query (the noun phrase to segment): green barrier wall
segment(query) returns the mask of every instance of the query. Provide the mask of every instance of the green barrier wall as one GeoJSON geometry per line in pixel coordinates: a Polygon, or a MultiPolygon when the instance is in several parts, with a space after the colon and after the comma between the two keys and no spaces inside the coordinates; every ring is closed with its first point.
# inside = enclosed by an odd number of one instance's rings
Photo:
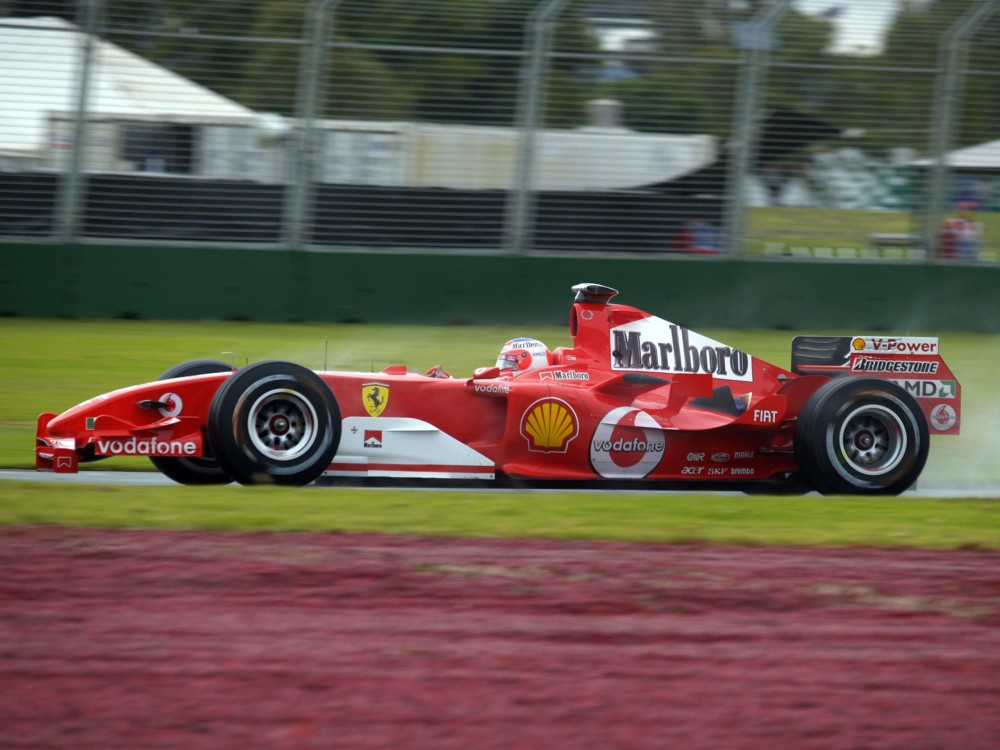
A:
{"type": "Polygon", "coordinates": [[[576,258],[296,252],[251,249],[83,245],[0,244],[0,315],[25,317],[200,319],[458,324],[505,323],[564,323],[571,297],[570,286],[583,281],[604,283],[620,290],[619,300],[693,327],[759,327],[804,330],[927,332],[950,330],[1000,332],[1000,268],[988,266],[907,265],[674,258],[576,258]]]}

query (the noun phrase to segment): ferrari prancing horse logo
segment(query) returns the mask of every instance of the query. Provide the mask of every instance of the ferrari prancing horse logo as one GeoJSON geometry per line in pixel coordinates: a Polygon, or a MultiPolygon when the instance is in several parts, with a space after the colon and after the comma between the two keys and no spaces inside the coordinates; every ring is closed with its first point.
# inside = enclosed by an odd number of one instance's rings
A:
{"type": "Polygon", "coordinates": [[[363,384],[362,391],[362,396],[363,404],[368,414],[372,417],[377,417],[382,414],[386,407],[389,399],[389,386],[384,384],[376,383],[363,384]]]}

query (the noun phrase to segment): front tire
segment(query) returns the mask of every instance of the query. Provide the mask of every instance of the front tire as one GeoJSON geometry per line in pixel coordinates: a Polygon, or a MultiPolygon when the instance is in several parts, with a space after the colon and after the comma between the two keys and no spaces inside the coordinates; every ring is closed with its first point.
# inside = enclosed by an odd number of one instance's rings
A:
{"type": "Polygon", "coordinates": [[[876,378],[850,378],[833,380],[823,385],[811,396],[800,413],[795,432],[795,451],[803,476],[810,485],[824,494],[899,494],[913,485],[923,469],[929,452],[929,432],[925,418],[915,399],[894,383],[876,378]]]}
{"type": "Polygon", "coordinates": [[[248,366],[237,372],[219,388],[210,407],[207,426],[210,443],[221,466],[237,481],[243,484],[272,483],[287,485],[305,485],[317,479],[327,468],[332,460],[340,441],[341,421],[336,400],[325,382],[312,371],[292,363],[277,361],[265,361],[248,366]]]}
{"type": "MultiPolygon", "coordinates": [[[[163,474],[174,481],[186,485],[202,485],[229,484],[232,480],[228,473],[209,454],[204,457],[150,457],[151,462],[163,474]]],[[[164,380],[173,378],[233,371],[232,366],[220,361],[208,359],[199,359],[181,363],[170,368],[160,375],[156,380],[164,380]]],[[[206,452],[210,452],[210,445],[205,444],[206,452]]]]}

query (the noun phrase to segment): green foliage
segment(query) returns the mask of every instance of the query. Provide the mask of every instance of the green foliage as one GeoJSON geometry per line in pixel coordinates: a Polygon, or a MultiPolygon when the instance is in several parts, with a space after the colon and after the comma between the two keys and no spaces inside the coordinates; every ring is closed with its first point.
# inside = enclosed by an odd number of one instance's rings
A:
{"type": "Polygon", "coordinates": [[[605,84],[602,89],[604,95],[621,101],[624,105],[624,125],[637,131],[700,134],[709,132],[723,137],[724,133],[719,131],[725,120],[718,118],[713,94],[706,90],[704,83],[700,84],[682,73],[656,72],[642,77],[611,84],[605,84]]]}
{"type": "MultiPolygon", "coordinates": [[[[539,0],[347,0],[336,7],[321,110],[322,117],[428,121],[510,126],[514,124],[527,23],[539,0]]],[[[597,85],[596,75],[605,61],[585,18],[590,7],[582,2],[569,3],[554,26],[545,124],[573,128],[585,121],[585,102],[598,94],[623,101],[627,126],[644,131],[729,135],[740,61],[748,55],[734,43],[733,25],[746,24],[768,5],[762,0],[728,3],[705,0],[655,0],[647,5],[650,27],[657,33],[653,54],[623,59],[638,75],[637,79],[597,85]]],[[[786,108],[812,115],[843,129],[865,130],[861,146],[879,151],[894,146],[926,149],[936,75],[944,34],[977,0],[902,2],[882,54],[868,57],[834,56],[828,52],[834,28],[831,20],[791,10],[778,24],[763,90],[763,109],[786,108]]],[[[302,43],[314,23],[309,0],[122,0],[104,5],[108,39],[257,111],[293,115],[302,43]]],[[[996,15],[973,35],[967,61],[956,146],[996,139],[1000,111],[995,82],[1000,63],[1000,17],[996,15]]],[[[0,3],[25,16],[30,3],[0,3]]]]}
{"type": "MultiPolygon", "coordinates": [[[[462,0],[416,4],[405,0],[343,2],[332,17],[333,32],[325,62],[327,72],[320,116],[353,119],[397,119],[503,125],[513,125],[526,20],[536,4],[525,0],[497,3],[462,0]]],[[[124,3],[108,37],[189,78],[257,110],[292,115],[295,111],[301,51],[312,20],[305,2],[246,0],[239,3],[192,4],[186,0],[173,0],[141,16],[138,2],[124,3]],[[137,35],[130,25],[141,18],[148,30],[168,32],[162,36],[137,35]],[[200,34],[194,38],[173,35],[184,30],[200,34]]],[[[578,124],[587,90],[578,62],[553,59],[550,97],[569,103],[550,112],[553,124],[578,124]]],[[[595,44],[578,14],[567,10],[557,31],[556,44],[578,52],[595,50],[595,44]]]]}
{"type": "MultiPolygon", "coordinates": [[[[167,3],[153,3],[146,0],[124,0],[108,4],[105,13],[106,36],[109,40],[161,65],[173,72],[228,97],[239,99],[247,73],[246,63],[253,58],[258,45],[243,34],[247,21],[258,13],[259,0],[237,0],[223,3],[194,0],[173,0],[167,3]]],[[[242,103],[252,107],[255,103],[251,100],[242,103]]]]}
{"type": "MultiPolygon", "coordinates": [[[[961,92],[963,107],[957,114],[956,147],[996,139],[1000,133],[1000,100],[996,95],[996,74],[1000,67],[1000,14],[995,12],[991,21],[972,32],[969,40],[968,55],[959,61],[966,73],[961,92]]],[[[921,68],[936,68],[941,58],[944,36],[979,0],[937,0],[927,7],[917,3],[904,3],[889,34],[884,59],[888,65],[921,68]]],[[[894,81],[888,95],[901,106],[907,102],[933,102],[935,79],[933,75],[907,76],[894,81]]],[[[897,125],[904,130],[911,120],[905,120],[897,125]]]]}

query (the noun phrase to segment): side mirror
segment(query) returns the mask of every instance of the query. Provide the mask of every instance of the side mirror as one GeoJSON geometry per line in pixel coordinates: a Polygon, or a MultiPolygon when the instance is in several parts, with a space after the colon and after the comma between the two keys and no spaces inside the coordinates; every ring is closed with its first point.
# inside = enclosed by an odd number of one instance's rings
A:
{"type": "Polygon", "coordinates": [[[485,367],[476,368],[473,373],[473,379],[493,379],[499,377],[500,373],[499,367],[495,366],[485,367]]]}

